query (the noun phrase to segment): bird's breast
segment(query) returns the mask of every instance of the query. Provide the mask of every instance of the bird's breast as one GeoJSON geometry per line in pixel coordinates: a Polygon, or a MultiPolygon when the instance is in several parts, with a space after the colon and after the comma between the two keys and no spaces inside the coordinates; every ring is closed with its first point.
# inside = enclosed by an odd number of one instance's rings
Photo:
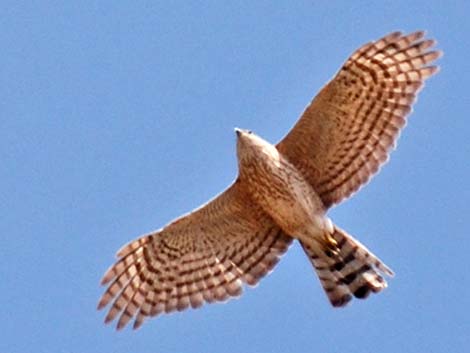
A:
{"type": "Polygon", "coordinates": [[[262,207],[285,232],[294,237],[304,232],[306,228],[310,230],[323,227],[324,211],[323,205],[319,197],[314,190],[297,169],[283,157],[280,155],[274,159],[264,156],[256,159],[246,165],[240,172],[241,179],[245,184],[252,199],[262,207]]]}

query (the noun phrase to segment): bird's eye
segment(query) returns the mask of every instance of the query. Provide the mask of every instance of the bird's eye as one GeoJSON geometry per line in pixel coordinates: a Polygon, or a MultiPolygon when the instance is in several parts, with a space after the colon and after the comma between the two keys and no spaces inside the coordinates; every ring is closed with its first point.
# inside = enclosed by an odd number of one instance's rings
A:
{"type": "Polygon", "coordinates": [[[252,131],[251,130],[247,130],[248,135],[249,134],[252,134],[252,131]]]}

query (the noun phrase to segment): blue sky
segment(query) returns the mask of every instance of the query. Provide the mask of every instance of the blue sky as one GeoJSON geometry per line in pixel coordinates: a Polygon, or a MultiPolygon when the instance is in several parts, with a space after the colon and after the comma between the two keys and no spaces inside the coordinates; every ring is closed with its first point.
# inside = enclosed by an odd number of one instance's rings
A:
{"type": "Polygon", "coordinates": [[[307,352],[464,352],[470,344],[469,204],[470,194],[469,54],[470,6],[466,1],[386,1],[382,2],[256,1],[173,1],[123,2],[3,1],[0,25],[0,113],[0,231],[5,245],[0,248],[1,299],[0,352],[307,352]],[[157,228],[206,201],[225,188],[237,174],[234,127],[249,128],[273,143],[285,134],[314,95],[359,45],[397,29],[408,31],[426,29],[444,51],[440,73],[427,83],[389,164],[358,194],[329,213],[336,223],[363,242],[397,272],[384,293],[341,309],[331,309],[306,257],[297,246],[292,247],[273,272],[254,289],[248,287],[240,299],[150,320],[139,330],[118,332],[102,323],[105,313],[95,311],[102,289],[98,282],[120,246],[141,234],[157,228]]]}

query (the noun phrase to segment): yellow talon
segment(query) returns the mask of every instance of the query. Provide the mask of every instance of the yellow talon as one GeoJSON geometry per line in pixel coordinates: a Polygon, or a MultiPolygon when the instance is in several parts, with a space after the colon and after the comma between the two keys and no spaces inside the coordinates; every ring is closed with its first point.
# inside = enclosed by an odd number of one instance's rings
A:
{"type": "Polygon", "coordinates": [[[323,246],[325,247],[325,252],[330,253],[334,255],[337,255],[339,252],[337,246],[338,245],[337,241],[333,238],[331,234],[327,233],[325,233],[324,238],[324,242],[323,246]]]}
{"type": "Polygon", "coordinates": [[[326,232],[325,238],[326,242],[330,248],[336,248],[338,244],[336,240],[333,238],[331,234],[327,233],[326,232]]]}

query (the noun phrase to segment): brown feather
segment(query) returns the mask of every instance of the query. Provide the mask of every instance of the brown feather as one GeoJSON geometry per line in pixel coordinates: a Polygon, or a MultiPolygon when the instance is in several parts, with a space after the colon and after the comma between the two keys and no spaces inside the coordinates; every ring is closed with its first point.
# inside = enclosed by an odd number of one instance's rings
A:
{"type": "Polygon", "coordinates": [[[348,197],[369,180],[387,160],[401,129],[405,124],[405,118],[410,112],[418,92],[426,79],[437,72],[437,67],[429,65],[441,55],[440,51],[430,49],[436,44],[434,40],[423,40],[425,32],[419,31],[406,35],[395,32],[375,42],[368,43],[353,53],[333,79],[326,85],[307,108],[295,126],[277,146],[278,150],[300,170],[320,196],[326,208],[348,197]]]}

